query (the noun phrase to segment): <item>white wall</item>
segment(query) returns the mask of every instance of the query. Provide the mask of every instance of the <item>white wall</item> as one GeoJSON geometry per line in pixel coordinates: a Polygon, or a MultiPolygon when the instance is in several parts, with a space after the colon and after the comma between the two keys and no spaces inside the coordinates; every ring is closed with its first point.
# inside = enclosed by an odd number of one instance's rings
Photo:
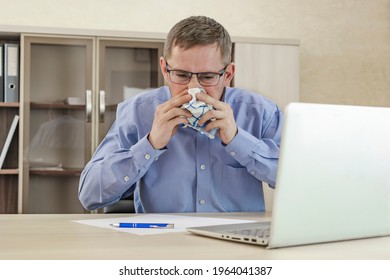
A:
{"type": "Polygon", "coordinates": [[[144,0],[140,1],[118,0],[0,0],[0,25],[12,25],[116,30],[158,32],[167,33],[174,23],[183,18],[192,15],[206,15],[214,18],[225,26],[233,36],[284,38],[300,39],[301,43],[301,101],[382,106],[390,106],[390,0],[240,0],[190,0],[144,0]]]}

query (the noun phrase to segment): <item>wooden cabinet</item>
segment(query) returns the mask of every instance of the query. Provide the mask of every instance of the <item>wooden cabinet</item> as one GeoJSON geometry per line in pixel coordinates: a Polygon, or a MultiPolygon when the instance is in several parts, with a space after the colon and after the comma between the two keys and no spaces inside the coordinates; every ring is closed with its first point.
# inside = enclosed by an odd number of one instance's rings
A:
{"type": "MultiPolygon", "coordinates": [[[[299,42],[294,40],[283,40],[250,42],[243,40],[241,42],[236,42],[234,46],[234,59],[236,67],[236,72],[234,80],[234,86],[252,90],[269,98],[275,102],[283,112],[286,105],[291,102],[299,102],[299,42]]],[[[265,206],[267,211],[272,211],[274,190],[264,185],[265,206]]]]}
{"type": "Polygon", "coordinates": [[[265,96],[277,103],[282,111],[289,102],[299,102],[299,46],[297,41],[280,40],[280,41],[268,43],[266,42],[248,43],[244,42],[236,42],[234,46],[234,59],[236,67],[236,72],[234,82],[235,86],[252,90],[265,96]]]}
{"type": "Polygon", "coordinates": [[[22,107],[23,131],[22,147],[23,155],[23,169],[21,183],[22,195],[19,212],[28,213],[81,213],[85,211],[78,200],[77,193],[80,173],[96,148],[114,121],[116,105],[127,97],[148,88],[161,86],[163,82],[159,74],[158,58],[162,55],[163,42],[147,42],[94,37],[52,36],[21,34],[22,52],[23,103],[22,107]]]}
{"type": "MultiPolygon", "coordinates": [[[[163,55],[165,34],[99,32],[76,30],[37,30],[24,34],[22,29],[19,33],[12,28],[12,37],[20,43],[20,103],[0,103],[0,147],[4,144],[6,134],[15,114],[20,114],[19,128],[13,139],[3,168],[0,172],[0,213],[81,213],[85,211],[78,200],[77,193],[81,171],[113,123],[118,103],[146,89],[162,86],[164,81],[159,68],[159,57],[163,55]]],[[[299,54],[298,41],[238,38],[232,38],[234,43],[234,59],[236,66],[236,74],[232,85],[258,92],[272,99],[283,109],[287,103],[299,100],[299,54]]],[[[0,39],[5,36],[0,25],[0,39]]],[[[272,207],[272,201],[267,204],[272,207]]]]}

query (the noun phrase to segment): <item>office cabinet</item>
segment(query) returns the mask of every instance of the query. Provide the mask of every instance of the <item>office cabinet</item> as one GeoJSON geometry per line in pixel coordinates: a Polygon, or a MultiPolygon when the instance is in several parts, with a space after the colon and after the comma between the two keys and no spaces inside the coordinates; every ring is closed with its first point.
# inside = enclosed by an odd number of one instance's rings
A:
{"type": "MultiPolygon", "coordinates": [[[[162,86],[164,81],[159,68],[159,57],[163,55],[163,48],[166,34],[130,33],[76,30],[44,29],[36,28],[36,32],[25,33],[17,28],[12,28],[12,41],[20,42],[20,102],[12,103],[0,102],[0,147],[4,144],[6,134],[15,115],[20,115],[19,126],[13,138],[3,167],[0,171],[0,213],[81,213],[85,211],[79,202],[77,195],[80,173],[105,135],[115,119],[116,108],[118,103],[147,89],[162,86]]],[[[233,59],[236,65],[236,73],[232,85],[253,90],[272,99],[283,109],[287,103],[299,100],[299,42],[295,40],[251,38],[233,38],[233,59]]],[[[266,209],[272,209],[272,199],[266,199],[266,209]]],[[[0,39],[4,39],[4,27],[0,27],[0,39]]],[[[266,197],[272,197],[272,193],[265,187],[266,197]]]]}
{"type": "Polygon", "coordinates": [[[22,108],[23,132],[23,169],[20,190],[22,195],[19,212],[28,213],[81,213],[85,211],[78,200],[77,193],[80,173],[96,148],[114,121],[117,104],[126,98],[148,88],[161,86],[163,80],[159,72],[158,58],[162,55],[163,42],[148,42],[92,37],[75,37],[32,35],[21,36],[22,52],[23,103],[22,108]]]}
{"type": "Polygon", "coordinates": [[[261,94],[271,99],[283,110],[289,102],[299,102],[299,47],[298,42],[281,41],[277,43],[252,43],[238,42],[234,44],[234,59],[236,66],[236,72],[234,80],[234,85],[238,87],[249,89],[261,94]]]}
{"type": "MultiPolygon", "coordinates": [[[[286,105],[291,102],[299,102],[299,45],[297,41],[281,41],[279,42],[236,42],[234,45],[234,59],[236,67],[236,72],[234,82],[235,86],[252,90],[274,101],[279,107],[283,111],[286,105]]],[[[274,190],[265,185],[263,188],[264,192],[266,211],[272,211],[273,203],[274,190]]]]}

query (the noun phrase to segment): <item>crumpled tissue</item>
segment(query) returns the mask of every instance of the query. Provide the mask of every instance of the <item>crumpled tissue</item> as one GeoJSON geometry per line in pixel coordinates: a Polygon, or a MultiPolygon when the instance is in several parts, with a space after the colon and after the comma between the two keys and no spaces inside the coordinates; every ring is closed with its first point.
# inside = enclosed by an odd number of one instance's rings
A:
{"type": "Polygon", "coordinates": [[[214,139],[217,128],[213,129],[210,131],[206,131],[204,130],[206,126],[209,122],[207,122],[201,126],[198,123],[198,122],[202,115],[213,109],[214,108],[210,105],[196,99],[196,94],[202,92],[206,93],[205,92],[202,88],[189,88],[188,92],[192,97],[192,98],[189,102],[182,105],[181,108],[182,108],[186,109],[191,112],[192,116],[191,118],[187,118],[189,122],[190,123],[183,126],[184,127],[190,127],[198,131],[202,134],[203,134],[207,135],[210,139],[214,139]]]}

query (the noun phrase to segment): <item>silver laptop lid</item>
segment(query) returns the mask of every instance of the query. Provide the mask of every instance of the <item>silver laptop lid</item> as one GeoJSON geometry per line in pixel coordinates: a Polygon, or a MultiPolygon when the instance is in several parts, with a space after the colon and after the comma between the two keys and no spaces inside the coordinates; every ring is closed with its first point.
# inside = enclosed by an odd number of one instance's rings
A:
{"type": "Polygon", "coordinates": [[[271,233],[270,247],[278,247],[368,237],[386,235],[390,235],[390,108],[295,103],[286,106],[284,128],[274,202],[271,233]]]}

